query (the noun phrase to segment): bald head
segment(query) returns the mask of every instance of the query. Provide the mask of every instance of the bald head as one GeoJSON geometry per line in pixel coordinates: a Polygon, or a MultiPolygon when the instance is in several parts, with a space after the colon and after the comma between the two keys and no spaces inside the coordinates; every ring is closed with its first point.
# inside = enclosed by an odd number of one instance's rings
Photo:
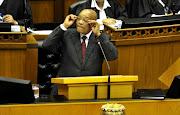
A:
{"type": "Polygon", "coordinates": [[[88,19],[95,20],[97,19],[97,14],[94,10],[90,9],[85,9],[81,11],[79,15],[86,15],[86,16],[90,18],[88,19]]]}
{"type": "Polygon", "coordinates": [[[77,18],[76,24],[77,30],[78,32],[85,35],[91,31],[91,27],[89,23],[88,24],[88,20],[97,20],[97,15],[95,11],[91,9],[85,9],[81,11],[77,18]]]}

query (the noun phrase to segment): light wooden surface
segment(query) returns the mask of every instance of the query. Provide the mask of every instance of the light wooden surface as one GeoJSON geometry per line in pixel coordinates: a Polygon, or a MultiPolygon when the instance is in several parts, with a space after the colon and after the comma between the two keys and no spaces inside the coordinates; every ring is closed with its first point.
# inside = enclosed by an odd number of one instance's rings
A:
{"type": "MultiPolygon", "coordinates": [[[[56,83],[58,86],[58,95],[63,95],[70,100],[77,99],[94,99],[95,97],[95,84],[97,84],[97,98],[100,99],[106,99],[107,97],[107,90],[108,76],[88,76],[86,77],[77,77],[53,78],[51,79],[51,83],[56,83]]],[[[110,77],[111,86],[110,87],[110,98],[114,99],[117,98],[132,98],[133,87],[134,82],[137,82],[138,80],[138,76],[131,76],[115,75],[110,77]]]]}
{"type": "Polygon", "coordinates": [[[0,115],[101,115],[101,106],[108,103],[118,103],[124,105],[126,109],[126,115],[179,115],[180,113],[180,99],[168,99],[166,100],[143,100],[123,101],[109,101],[89,102],[79,102],[59,103],[51,103],[31,104],[20,104],[4,105],[0,105],[0,115]]]}
{"type": "MultiPolygon", "coordinates": [[[[70,100],[85,99],[95,99],[95,84],[82,84],[68,85],[64,85],[60,84],[59,86],[58,84],[58,95],[63,95],[70,100]]],[[[124,99],[132,98],[133,86],[134,82],[121,82],[119,83],[111,83],[110,90],[110,98],[113,99],[119,99],[126,98],[124,99]]],[[[97,99],[107,99],[107,83],[98,83],[97,90],[97,99]]]]}
{"type": "Polygon", "coordinates": [[[180,58],[178,58],[176,62],[169,67],[158,79],[167,86],[170,87],[175,77],[175,76],[180,75],[180,70],[179,72],[180,68],[180,58]]]}
{"type": "MultiPolygon", "coordinates": [[[[68,77],[52,78],[51,81],[52,83],[65,84],[70,84],[85,83],[107,83],[108,81],[108,76],[87,76],[85,77],[68,77]]],[[[110,76],[110,81],[113,82],[125,82],[138,81],[138,76],[132,75],[114,75],[110,76]]]]}

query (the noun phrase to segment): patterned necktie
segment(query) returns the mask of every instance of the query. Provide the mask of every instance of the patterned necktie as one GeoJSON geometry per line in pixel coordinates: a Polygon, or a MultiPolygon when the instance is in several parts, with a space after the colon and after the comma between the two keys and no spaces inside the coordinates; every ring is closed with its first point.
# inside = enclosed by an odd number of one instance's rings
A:
{"type": "Polygon", "coordinates": [[[84,36],[81,38],[83,39],[82,46],[82,63],[84,61],[84,57],[86,49],[85,39],[88,37],[84,36]]]}

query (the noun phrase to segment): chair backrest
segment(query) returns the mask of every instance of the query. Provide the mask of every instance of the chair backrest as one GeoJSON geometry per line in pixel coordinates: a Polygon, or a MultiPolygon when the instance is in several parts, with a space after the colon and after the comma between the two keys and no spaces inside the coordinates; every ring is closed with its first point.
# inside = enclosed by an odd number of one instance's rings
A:
{"type": "Polygon", "coordinates": [[[69,8],[69,14],[75,14],[76,10],[80,4],[82,4],[86,2],[88,0],[83,0],[79,1],[75,3],[72,4],[69,8]]]}

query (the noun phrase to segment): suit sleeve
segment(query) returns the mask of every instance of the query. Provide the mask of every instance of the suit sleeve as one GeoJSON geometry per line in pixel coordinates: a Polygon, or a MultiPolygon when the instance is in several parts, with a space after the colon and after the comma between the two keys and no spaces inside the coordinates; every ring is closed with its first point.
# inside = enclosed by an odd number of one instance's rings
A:
{"type": "Polygon", "coordinates": [[[111,39],[110,36],[104,33],[100,33],[102,34],[98,37],[97,36],[98,42],[99,40],[101,44],[103,49],[108,61],[112,61],[118,58],[118,50],[117,49],[110,40],[111,39]]]}
{"type": "Polygon", "coordinates": [[[57,27],[53,30],[53,31],[44,41],[42,45],[43,48],[51,52],[56,53],[58,52],[58,50],[61,46],[62,42],[61,42],[65,31],[63,31],[59,26],[57,27]]]}

